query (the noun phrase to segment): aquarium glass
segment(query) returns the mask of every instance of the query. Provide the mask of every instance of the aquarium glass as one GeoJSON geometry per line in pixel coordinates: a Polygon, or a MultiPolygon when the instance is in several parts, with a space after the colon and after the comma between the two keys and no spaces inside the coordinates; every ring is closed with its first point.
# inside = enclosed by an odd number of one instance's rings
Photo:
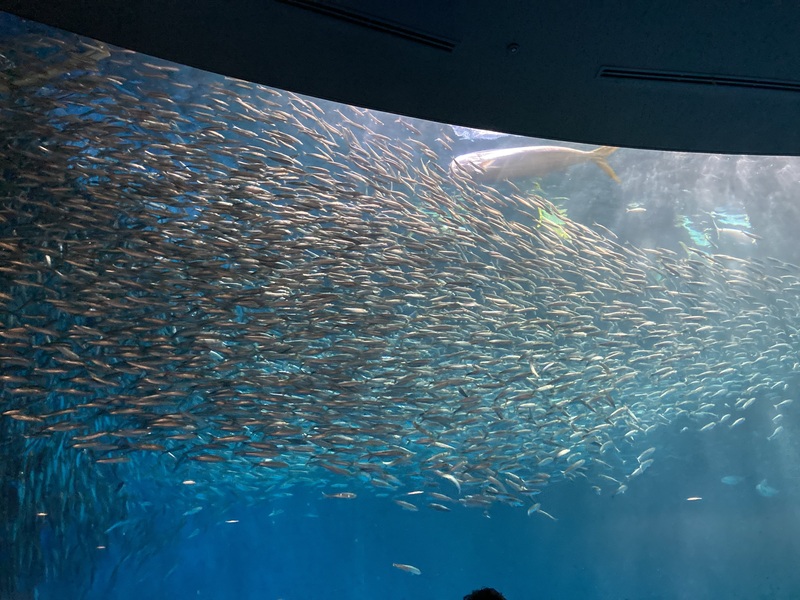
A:
{"type": "Polygon", "coordinates": [[[475,588],[494,587],[509,599],[800,599],[800,480],[798,474],[800,351],[800,159],[663,152],[517,137],[339,104],[192,69],[0,14],[0,599],[459,600],[475,588]]]}

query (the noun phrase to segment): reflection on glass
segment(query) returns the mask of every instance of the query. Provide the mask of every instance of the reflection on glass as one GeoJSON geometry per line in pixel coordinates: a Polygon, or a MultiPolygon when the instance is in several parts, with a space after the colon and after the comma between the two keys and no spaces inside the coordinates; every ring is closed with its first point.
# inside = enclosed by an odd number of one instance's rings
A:
{"type": "Polygon", "coordinates": [[[3,143],[0,215],[1,536],[0,595],[5,598],[460,598],[473,589],[493,585],[510,598],[793,598],[800,587],[794,559],[798,537],[795,401],[800,297],[796,158],[706,155],[586,146],[470,130],[331,103],[196,71],[3,16],[0,74],[3,143]]]}

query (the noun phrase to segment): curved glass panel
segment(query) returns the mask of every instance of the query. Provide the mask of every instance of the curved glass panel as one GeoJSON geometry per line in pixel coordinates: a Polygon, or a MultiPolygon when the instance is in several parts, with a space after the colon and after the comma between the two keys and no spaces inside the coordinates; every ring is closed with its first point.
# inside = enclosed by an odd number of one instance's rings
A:
{"type": "Polygon", "coordinates": [[[3,140],[0,191],[0,598],[431,599],[460,598],[475,587],[494,586],[509,598],[797,598],[797,384],[799,311],[798,158],[702,155],[581,146],[461,128],[317,100],[186,68],[0,15],[0,126],[3,140]]]}

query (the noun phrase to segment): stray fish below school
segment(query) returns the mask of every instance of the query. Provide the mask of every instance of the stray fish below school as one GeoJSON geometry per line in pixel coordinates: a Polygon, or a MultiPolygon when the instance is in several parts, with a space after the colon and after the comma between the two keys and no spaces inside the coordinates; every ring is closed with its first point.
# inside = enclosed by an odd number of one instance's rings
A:
{"type": "Polygon", "coordinates": [[[730,476],[725,476],[721,478],[721,483],[732,486],[737,485],[742,482],[743,482],[745,478],[741,476],[733,475],[728,475],[730,476]]]}
{"type": "Polygon", "coordinates": [[[759,494],[764,497],[772,497],[778,494],[779,491],[768,484],[766,478],[756,485],[756,489],[759,494]]]}
{"type": "Polygon", "coordinates": [[[402,571],[415,575],[421,575],[421,570],[413,565],[398,563],[393,563],[392,566],[402,571]]]}

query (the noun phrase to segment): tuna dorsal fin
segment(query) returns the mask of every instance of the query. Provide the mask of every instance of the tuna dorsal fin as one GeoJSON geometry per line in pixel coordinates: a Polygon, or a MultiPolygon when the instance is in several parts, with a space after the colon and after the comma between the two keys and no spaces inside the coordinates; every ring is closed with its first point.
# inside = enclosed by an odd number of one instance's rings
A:
{"type": "Polygon", "coordinates": [[[607,175],[617,183],[621,183],[621,181],[607,161],[607,157],[609,156],[618,149],[617,147],[607,146],[603,146],[590,152],[591,158],[607,175]]]}

